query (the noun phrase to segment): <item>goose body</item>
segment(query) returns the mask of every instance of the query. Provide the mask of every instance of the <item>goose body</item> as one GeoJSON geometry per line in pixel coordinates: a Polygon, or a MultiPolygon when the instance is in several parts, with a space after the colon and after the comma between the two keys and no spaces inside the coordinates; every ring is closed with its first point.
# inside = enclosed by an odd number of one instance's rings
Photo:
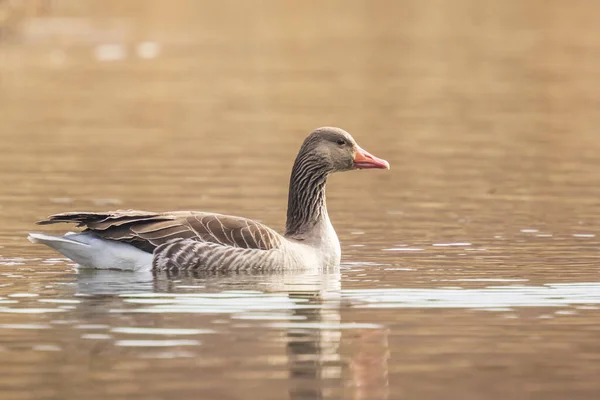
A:
{"type": "Polygon", "coordinates": [[[341,255],[339,240],[328,216],[325,198],[325,187],[328,176],[333,172],[367,168],[389,168],[389,164],[360,148],[348,133],[338,128],[319,128],[311,133],[304,142],[295,161],[290,180],[286,229],[283,235],[260,223],[246,218],[205,212],[187,211],[160,213],[142,211],[70,212],[53,215],[37,223],[43,225],[68,221],[86,229],[80,233],[53,236],[37,233],[29,234],[30,241],[47,245],[84,267],[107,269],[142,270],[188,270],[192,271],[241,270],[272,271],[290,269],[322,269],[339,264],[341,255]]]}

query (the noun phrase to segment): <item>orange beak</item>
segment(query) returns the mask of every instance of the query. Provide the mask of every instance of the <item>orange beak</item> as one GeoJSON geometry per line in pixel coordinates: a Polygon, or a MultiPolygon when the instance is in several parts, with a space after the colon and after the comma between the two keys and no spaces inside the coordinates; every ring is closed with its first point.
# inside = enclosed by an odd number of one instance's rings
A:
{"type": "Polygon", "coordinates": [[[371,154],[356,144],[356,151],[354,159],[354,167],[357,169],[390,169],[390,165],[388,161],[379,158],[371,154]]]}

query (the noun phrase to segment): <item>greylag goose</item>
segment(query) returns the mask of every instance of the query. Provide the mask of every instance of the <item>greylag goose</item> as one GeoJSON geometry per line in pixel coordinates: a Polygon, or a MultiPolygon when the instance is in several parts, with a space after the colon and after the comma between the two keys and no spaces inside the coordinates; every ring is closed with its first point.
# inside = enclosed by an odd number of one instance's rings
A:
{"type": "Polygon", "coordinates": [[[69,233],[63,236],[53,236],[32,232],[28,238],[31,242],[44,244],[56,250],[83,267],[103,269],[189,271],[227,270],[231,271],[252,270],[320,269],[339,265],[341,254],[340,245],[326,208],[325,189],[328,176],[334,172],[368,168],[389,169],[389,162],[372,155],[357,145],[350,134],[340,128],[324,127],[312,131],[302,144],[293,166],[290,179],[286,226],[284,236],[261,223],[245,218],[206,212],[184,211],[160,213],[142,211],[72,212],[55,214],[37,223],[43,225],[64,222],[76,223],[85,229],[79,233],[69,233]]]}

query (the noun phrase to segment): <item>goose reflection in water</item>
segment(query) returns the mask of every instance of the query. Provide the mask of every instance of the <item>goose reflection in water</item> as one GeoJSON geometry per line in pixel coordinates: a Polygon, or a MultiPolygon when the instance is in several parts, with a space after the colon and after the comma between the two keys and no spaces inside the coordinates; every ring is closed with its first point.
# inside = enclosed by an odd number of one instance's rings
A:
{"type": "MultiPolygon", "coordinates": [[[[81,269],[77,275],[77,292],[82,296],[101,297],[106,304],[107,296],[114,296],[112,312],[126,315],[152,313],[154,319],[164,315],[162,326],[171,323],[171,314],[187,314],[185,328],[214,328],[214,315],[221,320],[224,313],[231,316],[229,329],[236,329],[235,324],[248,328],[260,328],[260,333],[253,338],[254,348],[270,347],[268,358],[277,359],[273,350],[273,334],[284,334],[278,342],[285,342],[285,360],[282,364],[289,380],[288,388],[290,399],[310,399],[329,398],[334,390],[351,391],[354,399],[388,399],[388,357],[387,328],[375,325],[344,323],[341,316],[341,276],[338,268],[321,274],[295,272],[279,273],[173,273],[157,272],[127,273],[116,271],[81,269]],[[345,350],[353,352],[343,356],[340,348],[343,341],[345,350]],[[213,317],[208,326],[204,323],[206,314],[213,317]],[[336,381],[350,383],[333,385],[336,381]],[[193,320],[204,324],[199,326],[193,320]]],[[[78,305],[82,308],[99,306],[98,302],[87,301],[78,305]]],[[[93,310],[82,311],[89,316],[95,314],[93,310]]],[[[212,339],[207,336],[206,343],[212,339]]]]}

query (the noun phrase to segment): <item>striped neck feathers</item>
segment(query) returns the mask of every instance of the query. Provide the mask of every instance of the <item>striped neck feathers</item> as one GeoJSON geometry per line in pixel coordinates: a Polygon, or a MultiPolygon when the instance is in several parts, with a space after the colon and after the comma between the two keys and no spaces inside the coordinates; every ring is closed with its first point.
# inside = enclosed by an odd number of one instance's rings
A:
{"type": "Polygon", "coordinates": [[[292,170],[289,187],[287,217],[285,236],[301,240],[312,233],[314,228],[322,221],[328,218],[325,195],[325,188],[328,175],[333,172],[324,159],[305,145],[300,151],[296,159],[292,170]]]}

